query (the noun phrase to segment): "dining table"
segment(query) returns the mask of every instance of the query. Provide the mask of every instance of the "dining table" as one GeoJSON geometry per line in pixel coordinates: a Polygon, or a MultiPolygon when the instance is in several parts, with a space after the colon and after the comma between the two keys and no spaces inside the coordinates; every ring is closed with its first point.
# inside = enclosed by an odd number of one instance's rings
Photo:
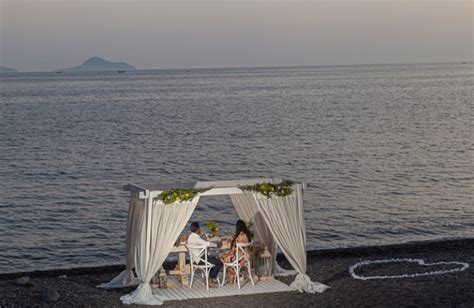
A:
{"type": "MultiPolygon", "coordinates": [[[[186,264],[186,256],[188,252],[186,246],[187,236],[180,236],[176,242],[176,245],[172,247],[170,253],[176,253],[178,257],[177,264],[175,268],[169,271],[169,275],[173,275],[176,276],[183,287],[187,287],[189,283],[189,278],[191,269],[189,264],[186,264]]],[[[230,237],[220,237],[216,236],[206,239],[210,242],[216,244],[216,246],[210,246],[208,249],[218,255],[220,253],[226,251],[230,249],[230,237]],[[217,247],[218,243],[222,243],[222,247],[217,247]]]]}

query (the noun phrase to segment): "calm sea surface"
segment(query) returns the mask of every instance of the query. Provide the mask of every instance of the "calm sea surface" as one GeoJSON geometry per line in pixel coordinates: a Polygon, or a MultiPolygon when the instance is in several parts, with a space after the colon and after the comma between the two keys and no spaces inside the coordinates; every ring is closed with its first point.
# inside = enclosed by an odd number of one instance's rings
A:
{"type": "MultiPolygon", "coordinates": [[[[474,237],[474,151],[473,64],[425,64],[421,65],[398,65],[143,71],[116,73],[23,73],[0,76],[0,272],[119,263],[123,262],[128,196],[120,187],[130,182],[138,182],[234,179],[279,175],[312,184],[305,194],[306,220],[309,249],[393,243],[444,238],[474,237]]],[[[237,217],[228,197],[202,198],[192,219],[202,221],[213,219],[228,232],[237,217]]]]}

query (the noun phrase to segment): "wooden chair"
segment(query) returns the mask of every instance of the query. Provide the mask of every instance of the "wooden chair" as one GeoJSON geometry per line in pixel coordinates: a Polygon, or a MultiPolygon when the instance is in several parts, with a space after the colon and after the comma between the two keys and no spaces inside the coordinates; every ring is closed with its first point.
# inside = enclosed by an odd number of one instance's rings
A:
{"type": "Polygon", "coordinates": [[[253,242],[245,243],[246,244],[238,243],[236,245],[236,257],[234,261],[229,263],[223,263],[223,272],[222,287],[225,283],[226,279],[226,269],[229,267],[233,268],[236,274],[237,283],[239,289],[241,288],[240,281],[240,273],[242,268],[246,266],[249,278],[254,286],[256,284],[253,280],[251,270],[251,262],[249,252],[251,246],[252,246],[253,242]],[[243,263],[242,265],[239,263],[243,263]]]}
{"type": "Polygon", "coordinates": [[[207,246],[190,245],[186,245],[187,250],[188,248],[190,263],[191,278],[190,280],[189,287],[192,288],[195,272],[196,270],[200,270],[203,272],[206,283],[207,292],[209,289],[209,272],[214,266],[213,264],[208,262],[208,257],[207,246]]]}

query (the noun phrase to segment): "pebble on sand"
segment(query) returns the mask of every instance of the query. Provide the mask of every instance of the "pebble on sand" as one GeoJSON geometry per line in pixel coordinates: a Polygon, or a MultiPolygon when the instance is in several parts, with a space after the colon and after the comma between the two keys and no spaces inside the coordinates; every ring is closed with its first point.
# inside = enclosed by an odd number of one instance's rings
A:
{"type": "Polygon", "coordinates": [[[56,289],[51,287],[46,287],[41,289],[41,297],[43,301],[48,302],[55,302],[59,300],[60,296],[60,295],[56,289]]]}
{"type": "Polygon", "coordinates": [[[25,277],[21,277],[16,280],[16,284],[20,286],[24,286],[29,287],[33,286],[33,283],[31,282],[29,277],[27,276],[23,276],[25,277]]]}

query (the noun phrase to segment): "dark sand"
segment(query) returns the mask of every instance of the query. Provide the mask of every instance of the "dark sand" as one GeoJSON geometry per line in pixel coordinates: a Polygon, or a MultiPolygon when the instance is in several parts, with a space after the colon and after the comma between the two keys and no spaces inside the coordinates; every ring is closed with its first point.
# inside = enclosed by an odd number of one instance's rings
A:
{"type": "MultiPolygon", "coordinates": [[[[308,273],[312,279],[329,285],[331,289],[321,294],[301,294],[297,292],[276,293],[260,295],[251,295],[195,300],[166,302],[162,307],[445,307],[474,308],[474,239],[455,240],[345,249],[314,251],[308,252],[308,273]],[[347,269],[355,263],[364,260],[385,258],[423,258],[426,262],[449,261],[467,262],[471,265],[466,271],[433,276],[411,278],[361,281],[353,279],[347,269]]],[[[0,274],[0,307],[135,307],[121,305],[120,296],[128,293],[135,288],[106,291],[94,288],[97,284],[108,281],[124,267],[118,266],[48,271],[12,274],[0,274]],[[43,302],[40,293],[41,287],[55,287],[60,294],[60,299],[55,304],[43,302]],[[30,276],[33,286],[16,286],[16,279],[22,276],[30,276]],[[67,275],[67,278],[59,278],[60,275],[67,275]]],[[[391,275],[454,268],[448,265],[434,268],[421,268],[406,265],[383,265],[376,267],[370,266],[363,270],[364,275],[391,275]]],[[[279,261],[283,266],[287,265],[286,260],[279,255],[279,261]]],[[[293,278],[288,277],[279,279],[287,283],[291,282],[293,278]]]]}

